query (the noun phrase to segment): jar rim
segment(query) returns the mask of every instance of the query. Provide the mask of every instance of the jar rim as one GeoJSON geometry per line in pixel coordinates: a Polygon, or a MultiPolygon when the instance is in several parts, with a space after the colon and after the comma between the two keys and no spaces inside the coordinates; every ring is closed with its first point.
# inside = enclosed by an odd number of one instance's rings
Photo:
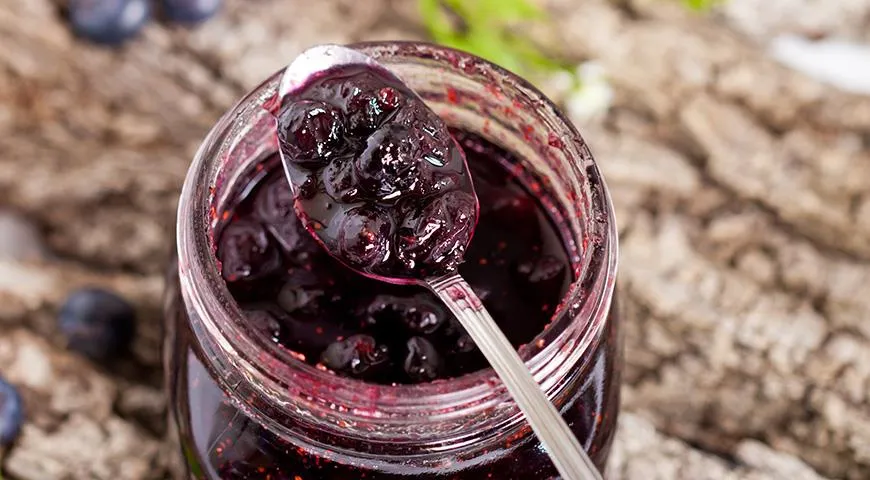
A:
{"type": "MultiPolygon", "coordinates": [[[[402,424],[425,413],[427,419],[448,418],[505,402],[506,391],[491,367],[454,378],[413,385],[381,385],[337,376],[273,349],[265,350],[263,342],[248,335],[240,308],[233,300],[218,270],[206,213],[213,204],[215,165],[208,164],[221,160],[210,156],[227,138],[240,114],[239,109],[249,101],[265,102],[270,84],[274,84],[279,72],[248,94],[222,117],[206,138],[196,155],[185,182],[179,204],[177,237],[182,294],[191,314],[191,322],[200,322],[193,330],[214,340],[214,352],[222,366],[212,369],[239,368],[248,382],[246,387],[269,398],[272,405],[288,407],[303,399],[309,408],[332,410],[331,414],[349,416],[389,424],[402,424]],[[333,402],[316,397],[330,391],[333,402]],[[335,404],[344,405],[344,410],[335,411],[335,404]]],[[[588,351],[604,329],[615,286],[617,255],[616,227],[609,194],[585,141],[575,127],[543,93],[515,74],[473,55],[446,47],[417,42],[371,42],[352,45],[383,61],[392,58],[424,58],[439,65],[485,72],[526,96],[536,105],[544,108],[565,134],[560,138],[566,148],[575,150],[590,189],[598,192],[589,199],[591,210],[598,218],[594,226],[598,231],[585,233],[596,235],[602,254],[580,257],[581,266],[564,298],[569,301],[554,313],[553,320],[532,342],[561,328],[559,338],[573,343],[570,352],[553,342],[536,352],[521,350],[521,355],[539,382],[543,382],[551,400],[559,396],[561,385],[551,377],[568,355],[576,359],[588,351]],[[578,315],[588,320],[571,328],[578,315]],[[595,294],[583,296],[590,285],[594,286],[595,294]]],[[[223,383],[226,388],[239,388],[238,384],[223,383]]]]}

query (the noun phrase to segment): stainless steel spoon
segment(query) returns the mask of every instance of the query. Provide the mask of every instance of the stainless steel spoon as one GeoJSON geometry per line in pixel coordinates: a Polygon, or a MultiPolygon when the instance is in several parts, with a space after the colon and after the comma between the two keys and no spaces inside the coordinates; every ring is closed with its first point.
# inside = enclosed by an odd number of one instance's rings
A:
{"type": "MultiPolygon", "coordinates": [[[[424,286],[436,294],[453,313],[484,355],[503,382],[547,452],[563,479],[567,480],[602,479],[600,474],[560,414],[534,379],[517,353],[467,282],[457,272],[440,277],[415,279],[413,283],[424,286]]],[[[290,97],[314,76],[337,67],[355,65],[368,65],[383,71],[388,69],[358,50],[336,45],[320,45],[306,50],[287,67],[282,76],[279,87],[279,99],[290,97]]],[[[408,278],[392,279],[378,276],[372,278],[393,283],[408,284],[408,278]]],[[[286,165],[288,161],[282,154],[282,162],[286,165]]],[[[357,270],[361,274],[373,277],[365,272],[357,270]]]]}

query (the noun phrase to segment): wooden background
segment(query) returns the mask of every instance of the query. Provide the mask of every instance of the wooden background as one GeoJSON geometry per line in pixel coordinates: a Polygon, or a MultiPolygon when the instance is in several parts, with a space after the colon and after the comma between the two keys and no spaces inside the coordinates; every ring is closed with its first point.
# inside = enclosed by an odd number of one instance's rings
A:
{"type": "MultiPolygon", "coordinates": [[[[621,284],[627,332],[624,409],[610,475],[616,479],[763,479],[870,478],[870,98],[842,93],[774,64],[759,46],[776,33],[793,32],[870,39],[870,1],[855,0],[821,2],[736,0],[713,15],[694,15],[667,0],[549,0],[558,28],[536,33],[552,50],[577,61],[595,59],[605,67],[616,95],[610,113],[596,120],[579,122],[609,181],[622,231],[621,284]]],[[[211,124],[239,96],[311,43],[423,38],[412,0],[230,0],[221,16],[192,31],[153,23],[140,39],[117,51],[76,42],[59,16],[59,4],[48,0],[1,0],[0,5],[0,210],[0,373],[22,388],[29,419],[16,446],[1,454],[4,479],[165,479],[168,467],[159,349],[161,278],[172,244],[170,233],[178,191],[191,156],[211,124]],[[141,314],[134,359],[104,369],[65,351],[53,325],[57,305],[72,288],[93,284],[113,287],[135,302],[141,314]]]]}

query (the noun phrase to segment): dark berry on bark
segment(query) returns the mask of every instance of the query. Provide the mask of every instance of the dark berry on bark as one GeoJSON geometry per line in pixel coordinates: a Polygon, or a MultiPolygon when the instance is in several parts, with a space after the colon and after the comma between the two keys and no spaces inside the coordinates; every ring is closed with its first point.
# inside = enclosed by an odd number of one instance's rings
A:
{"type": "Polygon", "coordinates": [[[409,378],[414,382],[424,382],[436,379],[439,375],[442,368],[441,358],[435,347],[427,339],[420,337],[413,337],[406,343],[407,353],[404,363],[404,369],[409,378]]]}
{"type": "Polygon", "coordinates": [[[81,37],[97,43],[108,45],[119,45],[139,33],[142,28],[151,18],[151,5],[150,0],[70,0],[69,7],[70,22],[75,33],[81,37]]]}
{"type": "Polygon", "coordinates": [[[266,231],[260,223],[244,219],[231,222],[223,231],[220,240],[217,255],[221,263],[221,271],[223,278],[229,282],[258,279],[276,272],[280,266],[280,256],[266,231]]]}
{"type": "Polygon", "coordinates": [[[169,20],[180,23],[192,24],[204,21],[212,17],[219,11],[223,4],[223,0],[163,0],[163,11],[169,20]]]}
{"type": "Polygon", "coordinates": [[[357,268],[367,269],[380,262],[384,259],[389,251],[389,243],[392,227],[391,221],[386,214],[367,207],[358,207],[347,212],[342,220],[337,237],[337,249],[340,257],[351,266],[357,268]]]}
{"type": "Polygon", "coordinates": [[[368,335],[361,334],[352,336],[344,340],[335,342],[329,345],[321,356],[321,362],[328,368],[337,372],[360,376],[364,374],[371,369],[385,363],[389,358],[389,351],[385,345],[378,345],[375,339],[368,335]]]}
{"type": "Polygon", "coordinates": [[[24,408],[22,399],[17,389],[0,376],[0,449],[7,446],[13,442],[18,435],[24,420],[24,408]]]}
{"type": "Polygon", "coordinates": [[[317,168],[323,166],[331,158],[341,151],[344,140],[344,126],[342,122],[341,113],[333,106],[324,102],[309,100],[301,100],[288,103],[282,107],[278,117],[278,133],[280,146],[286,157],[293,162],[308,168],[317,168]]]}
{"type": "Polygon", "coordinates": [[[101,361],[115,358],[127,352],[136,332],[135,315],[134,308],[125,300],[112,292],[95,288],[86,288],[72,292],[60,309],[58,317],[59,328],[65,337],[69,348],[94,360],[101,361]]]}

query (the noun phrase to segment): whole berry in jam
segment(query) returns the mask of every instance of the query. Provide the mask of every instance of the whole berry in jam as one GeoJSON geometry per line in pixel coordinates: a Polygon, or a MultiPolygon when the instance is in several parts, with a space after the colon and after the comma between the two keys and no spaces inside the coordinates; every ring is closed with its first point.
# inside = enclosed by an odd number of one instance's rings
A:
{"type": "Polygon", "coordinates": [[[384,87],[376,91],[366,90],[358,90],[349,100],[347,105],[348,115],[348,127],[349,133],[355,136],[362,137],[373,133],[377,127],[383,123],[401,104],[400,94],[394,89],[390,87],[384,87]]]}
{"type": "Polygon", "coordinates": [[[404,370],[412,382],[421,382],[430,381],[438,378],[441,372],[442,366],[441,356],[435,347],[427,339],[420,337],[411,337],[406,344],[407,352],[404,364],[404,370]]]}
{"type": "Polygon", "coordinates": [[[371,265],[385,261],[391,250],[390,240],[393,227],[390,216],[381,210],[365,206],[352,209],[334,220],[341,222],[336,230],[335,245],[329,247],[338,252],[338,256],[351,265],[371,265]]]}
{"type": "MultiPolygon", "coordinates": [[[[361,199],[361,188],[357,176],[354,163],[344,158],[340,158],[332,160],[329,165],[323,169],[323,189],[325,194],[340,203],[346,203],[350,204],[355,203],[361,199]]],[[[303,198],[311,198],[314,196],[299,195],[303,198]]]]}
{"type": "Polygon", "coordinates": [[[134,309],[127,301],[112,292],[95,288],[87,288],[72,292],[59,311],[58,320],[59,329],[66,338],[69,348],[94,360],[102,361],[118,357],[127,351],[135,335],[136,330],[134,309]]]}
{"type": "Polygon", "coordinates": [[[310,254],[319,250],[319,248],[301,224],[293,208],[293,200],[290,187],[284,178],[279,176],[273,178],[264,185],[254,199],[254,212],[256,217],[285,253],[297,259],[302,260],[310,254]]]}
{"type": "Polygon", "coordinates": [[[150,0],[70,0],[69,7],[69,17],[74,32],[79,36],[100,44],[111,45],[119,45],[128,39],[136,35],[151,18],[151,5],[150,0]]]}
{"type": "Polygon", "coordinates": [[[271,340],[278,343],[282,338],[282,326],[277,317],[267,308],[260,308],[258,309],[248,309],[243,312],[254,330],[264,334],[271,340]]]}
{"type": "Polygon", "coordinates": [[[337,108],[330,104],[322,101],[303,100],[294,104],[292,108],[282,109],[278,119],[280,127],[278,131],[280,147],[287,158],[292,158],[294,163],[311,169],[321,167],[330,159],[341,153],[345,134],[342,115],[337,108]]]}
{"type": "Polygon", "coordinates": [[[326,300],[326,292],[323,281],[313,272],[302,268],[292,270],[281,287],[276,298],[276,302],[286,313],[296,313],[315,314],[320,313],[322,302],[326,300]]]}
{"type": "Polygon", "coordinates": [[[405,221],[398,229],[396,254],[405,265],[437,265],[454,258],[460,258],[464,255],[466,248],[470,241],[475,221],[476,200],[472,195],[461,191],[453,191],[432,199],[430,203],[420,210],[405,217],[405,221]]]}
{"type": "Polygon", "coordinates": [[[415,335],[430,335],[437,331],[446,321],[447,316],[442,306],[436,302],[431,301],[428,295],[418,294],[410,297],[391,295],[379,295],[367,306],[367,325],[377,326],[392,329],[402,325],[415,335]]]}
{"type": "Polygon", "coordinates": [[[19,433],[24,419],[24,413],[23,402],[17,389],[3,378],[0,378],[0,448],[7,446],[13,442],[19,433]]]}
{"type": "Polygon", "coordinates": [[[167,18],[174,22],[192,24],[204,21],[215,15],[220,9],[224,0],[162,0],[163,7],[163,11],[167,18]]]}
{"type": "Polygon", "coordinates": [[[358,377],[363,376],[389,360],[389,350],[387,346],[378,344],[373,336],[365,335],[355,335],[343,340],[337,341],[328,346],[321,356],[321,362],[328,368],[334,371],[358,377]]]}
{"type": "Polygon", "coordinates": [[[260,223],[249,220],[238,220],[229,224],[222,233],[217,253],[221,266],[221,273],[224,279],[230,282],[255,279],[274,273],[280,266],[280,258],[277,250],[266,230],[260,223]]]}
{"type": "Polygon", "coordinates": [[[277,114],[279,144],[287,173],[294,187],[296,207],[305,226],[331,254],[350,267],[369,275],[402,283],[455,271],[470,241],[478,213],[477,201],[462,151],[442,120],[392,74],[373,67],[354,66],[334,69],[317,76],[283,102],[277,114]]]}

